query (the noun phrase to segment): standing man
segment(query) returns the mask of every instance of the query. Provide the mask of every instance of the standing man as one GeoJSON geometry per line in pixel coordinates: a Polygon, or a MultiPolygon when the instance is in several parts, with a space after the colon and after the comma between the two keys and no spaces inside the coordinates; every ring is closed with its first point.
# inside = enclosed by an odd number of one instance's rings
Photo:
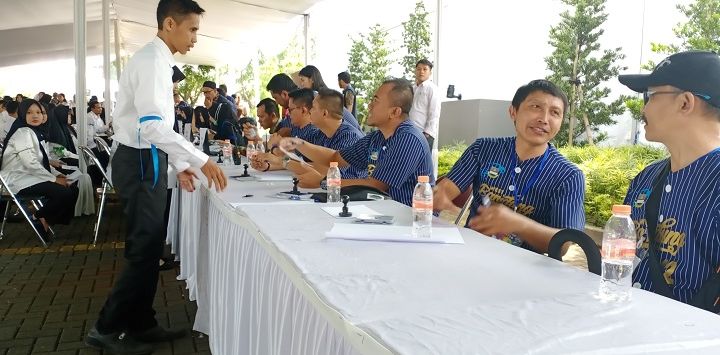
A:
{"type": "Polygon", "coordinates": [[[439,127],[439,121],[441,109],[441,95],[437,86],[430,78],[432,74],[433,65],[428,59],[421,59],[416,63],[415,74],[414,98],[409,117],[421,131],[424,135],[432,152],[434,173],[437,174],[438,166],[438,151],[437,142],[439,127]]]}
{"type": "Polygon", "coordinates": [[[113,181],[122,202],[127,222],[127,231],[125,247],[125,265],[106,301],[95,324],[86,338],[86,344],[116,354],[138,354],[152,352],[151,343],[167,341],[185,336],[186,330],[166,330],[158,325],[152,304],[157,288],[160,258],[163,252],[164,230],[163,219],[166,203],[168,161],[177,170],[180,188],[193,192],[193,181],[197,174],[189,168],[199,168],[207,178],[211,188],[214,184],[217,191],[223,190],[227,182],[225,175],[208,157],[172,130],[174,118],[173,101],[173,82],[174,52],[184,54],[194,46],[203,9],[193,0],[160,0],[157,9],[158,32],[153,41],[135,53],[128,63],[120,79],[115,120],[115,136],[116,148],[112,161],[113,181]]]}
{"type": "Polygon", "coordinates": [[[351,84],[351,76],[349,72],[345,71],[338,74],[338,82],[339,86],[342,90],[343,100],[345,108],[351,112],[354,117],[357,117],[356,108],[356,92],[351,84]]]}

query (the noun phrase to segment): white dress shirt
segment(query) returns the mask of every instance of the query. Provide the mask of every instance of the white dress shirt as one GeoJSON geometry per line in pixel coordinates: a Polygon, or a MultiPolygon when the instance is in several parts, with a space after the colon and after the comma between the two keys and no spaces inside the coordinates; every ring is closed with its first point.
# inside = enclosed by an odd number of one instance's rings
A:
{"type": "Polygon", "coordinates": [[[178,171],[183,171],[190,167],[201,168],[209,157],[196,148],[181,135],[173,131],[175,117],[174,108],[172,74],[175,61],[168,47],[158,36],[152,41],[135,53],[126,66],[120,78],[116,107],[113,116],[114,141],[129,147],[143,149],[150,148],[151,144],[168,154],[168,163],[178,171]],[[146,121],[140,125],[139,119],[146,116],[159,116],[162,120],[146,121]],[[138,129],[140,129],[140,139],[138,142],[138,129]]]}
{"type": "Polygon", "coordinates": [[[441,95],[437,86],[431,80],[427,80],[418,85],[414,85],[414,97],[412,106],[409,115],[409,119],[414,122],[417,127],[423,132],[433,137],[437,142],[439,126],[439,120],[441,108],[441,95]]]}
{"type": "MultiPolygon", "coordinates": [[[[96,114],[92,111],[90,111],[87,115],[88,119],[88,123],[93,125],[95,134],[104,134],[108,130],[108,126],[106,126],[104,122],[100,116],[96,114]]],[[[89,132],[88,135],[89,137],[89,132]]]]}
{"type": "Polygon", "coordinates": [[[35,133],[31,128],[25,127],[21,127],[15,132],[10,139],[7,146],[4,151],[2,165],[0,172],[12,191],[16,193],[25,188],[44,182],[54,182],[56,178],[54,169],[51,166],[52,173],[43,167],[43,157],[40,147],[40,143],[35,133]]]}
{"type": "Polygon", "coordinates": [[[8,111],[3,111],[0,115],[0,142],[4,141],[11,127],[14,122],[15,118],[11,116],[6,112],[8,111]]]}

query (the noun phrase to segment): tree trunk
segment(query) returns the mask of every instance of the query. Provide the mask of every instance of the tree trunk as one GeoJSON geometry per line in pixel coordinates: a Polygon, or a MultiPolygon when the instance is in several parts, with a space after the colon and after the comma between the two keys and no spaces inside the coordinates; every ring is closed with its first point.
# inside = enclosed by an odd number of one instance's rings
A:
{"type": "Polygon", "coordinates": [[[571,80],[573,85],[572,96],[570,103],[571,106],[569,114],[568,142],[568,146],[573,146],[574,138],[574,134],[576,121],[576,117],[575,113],[578,105],[577,98],[578,81],[577,74],[577,69],[579,57],[580,46],[576,38],[575,57],[573,63],[573,71],[571,80]]]}
{"type": "Polygon", "coordinates": [[[587,137],[587,141],[590,146],[593,146],[594,144],[592,133],[587,113],[583,113],[583,120],[585,127],[587,137]]]}

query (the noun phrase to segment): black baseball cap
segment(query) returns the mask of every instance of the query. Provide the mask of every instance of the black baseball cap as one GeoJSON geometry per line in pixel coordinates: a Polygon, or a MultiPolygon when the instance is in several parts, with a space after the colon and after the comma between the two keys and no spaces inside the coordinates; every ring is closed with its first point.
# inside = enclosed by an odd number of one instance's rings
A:
{"type": "Polygon", "coordinates": [[[717,53],[702,51],[687,51],[674,54],[666,58],[658,64],[650,74],[631,74],[619,76],[619,81],[632,90],[638,92],[646,92],[648,87],[668,85],[690,92],[702,98],[713,106],[720,108],[720,57],[717,53]]]}
{"type": "MultiPolygon", "coordinates": [[[[203,84],[202,88],[205,89],[205,88],[214,89],[214,90],[217,89],[217,86],[215,82],[211,81],[205,81],[203,84]]],[[[207,90],[203,90],[201,91],[205,91],[207,90]]]]}

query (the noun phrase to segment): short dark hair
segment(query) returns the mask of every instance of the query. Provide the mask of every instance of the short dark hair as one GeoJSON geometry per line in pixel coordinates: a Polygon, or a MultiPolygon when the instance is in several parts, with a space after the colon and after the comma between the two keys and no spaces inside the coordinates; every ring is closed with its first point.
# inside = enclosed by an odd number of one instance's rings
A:
{"type": "Polygon", "coordinates": [[[223,91],[227,93],[228,90],[226,84],[220,84],[218,87],[218,88],[223,90],[223,91]]]}
{"type": "Polygon", "coordinates": [[[225,97],[226,95],[226,91],[222,89],[222,84],[221,87],[218,88],[217,91],[219,95],[225,97]]]}
{"type": "Polygon", "coordinates": [[[256,106],[256,108],[263,107],[265,112],[270,115],[274,115],[279,116],[279,107],[276,101],[271,98],[263,98],[256,106]]]}
{"type": "Polygon", "coordinates": [[[8,101],[5,106],[8,113],[17,114],[18,112],[19,105],[17,101],[13,100],[9,101],[8,101]]]}
{"type": "Polygon", "coordinates": [[[351,83],[351,76],[349,72],[345,71],[344,71],[338,74],[338,80],[341,80],[346,83],[349,84],[351,83]]]}
{"type": "Polygon", "coordinates": [[[343,114],[344,103],[344,99],[342,94],[335,90],[326,88],[320,90],[317,97],[319,101],[321,101],[324,108],[328,110],[331,114],[337,117],[341,118],[343,114]]]}
{"type": "Polygon", "coordinates": [[[288,93],[297,90],[298,88],[297,86],[287,74],[281,73],[273,76],[270,80],[266,86],[266,89],[271,92],[276,92],[287,91],[288,93]]]}
{"type": "Polygon", "coordinates": [[[403,114],[409,114],[413,101],[414,94],[411,82],[403,78],[386,79],[381,85],[392,85],[392,88],[390,92],[390,99],[392,104],[401,108],[403,114]]]}
{"type": "Polygon", "coordinates": [[[529,95],[537,91],[541,91],[545,93],[561,99],[563,103],[563,118],[567,110],[569,103],[567,96],[563,91],[550,81],[543,79],[538,79],[529,82],[529,83],[518,88],[512,100],[511,105],[517,110],[529,95]]]}
{"type": "Polygon", "coordinates": [[[302,106],[308,108],[312,108],[312,104],[314,97],[314,91],[311,89],[302,88],[291,92],[290,91],[289,96],[293,101],[296,106],[302,106]]]}
{"type": "Polygon", "coordinates": [[[301,69],[298,73],[300,75],[311,79],[313,82],[312,90],[318,91],[322,88],[327,88],[327,87],[318,68],[312,65],[307,65],[301,69]]]}
{"type": "Polygon", "coordinates": [[[160,0],[157,7],[156,13],[158,29],[162,31],[164,18],[171,17],[178,23],[182,22],[187,15],[193,13],[201,15],[206,11],[201,8],[197,2],[193,0],[160,0]]]}
{"type": "Polygon", "coordinates": [[[422,64],[423,65],[427,65],[432,71],[433,67],[433,64],[427,59],[423,58],[416,62],[415,68],[416,67],[417,69],[417,66],[422,64]]]}

